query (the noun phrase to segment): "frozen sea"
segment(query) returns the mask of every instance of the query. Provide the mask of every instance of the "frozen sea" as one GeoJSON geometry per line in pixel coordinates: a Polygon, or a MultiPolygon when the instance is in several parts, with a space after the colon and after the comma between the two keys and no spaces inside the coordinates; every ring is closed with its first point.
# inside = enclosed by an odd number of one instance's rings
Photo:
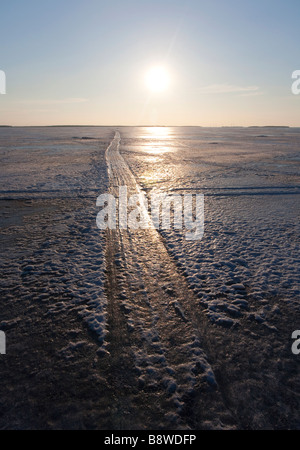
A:
{"type": "Polygon", "coordinates": [[[7,355],[0,355],[0,373],[7,381],[0,389],[0,429],[300,429],[300,407],[299,356],[292,353],[292,333],[300,328],[299,259],[300,129],[280,127],[222,128],[183,127],[48,127],[8,128],[0,128],[0,171],[1,283],[0,328],[7,336],[7,355]],[[96,223],[98,195],[107,193],[116,194],[121,185],[126,185],[131,193],[144,193],[149,198],[154,194],[203,194],[206,202],[203,239],[186,241],[184,230],[99,230],[96,223]]]}

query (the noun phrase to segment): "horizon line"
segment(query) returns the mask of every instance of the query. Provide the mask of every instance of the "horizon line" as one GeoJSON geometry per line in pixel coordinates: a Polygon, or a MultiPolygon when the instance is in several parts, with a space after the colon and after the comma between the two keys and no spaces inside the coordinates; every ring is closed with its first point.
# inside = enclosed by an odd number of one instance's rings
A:
{"type": "Polygon", "coordinates": [[[39,128],[49,128],[68,127],[72,128],[79,127],[86,127],[84,128],[93,127],[105,127],[109,128],[111,127],[120,128],[124,127],[158,128],[194,127],[195,128],[300,128],[300,123],[298,126],[284,125],[146,125],[148,124],[140,125],[75,125],[69,124],[67,125],[0,125],[0,128],[28,128],[32,127],[39,128]]]}

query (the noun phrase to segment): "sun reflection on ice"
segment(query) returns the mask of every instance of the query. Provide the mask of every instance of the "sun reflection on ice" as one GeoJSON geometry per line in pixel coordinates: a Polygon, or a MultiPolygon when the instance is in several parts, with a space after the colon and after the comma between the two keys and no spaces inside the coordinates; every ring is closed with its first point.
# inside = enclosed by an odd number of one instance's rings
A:
{"type": "Polygon", "coordinates": [[[144,137],[147,141],[143,146],[143,150],[147,153],[158,155],[173,151],[171,145],[166,145],[167,143],[171,138],[171,132],[170,128],[166,127],[150,127],[145,129],[146,133],[144,137]]]}
{"type": "Polygon", "coordinates": [[[172,151],[172,149],[171,148],[166,146],[162,146],[158,144],[153,144],[151,143],[144,146],[144,150],[145,152],[157,155],[166,153],[172,151]]]}
{"type": "Polygon", "coordinates": [[[142,158],[145,169],[140,178],[143,188],[149,189],[166,182],[166,181],[172,177],[172,172],[173,168],[169,166],[168,162],[169,158],[167,154],[176,151],[176,147],[174,139],[174,131],[171,127],[157,126],[145,127],[143,128],[140,136],[141,142],[139,149],[143,154],[142,158]]]}
{"type": "Polygon", "coordinates": [[[153,135],[153,137],[164,138],[170,138],[171,132],[170,128],[166,127],[150,127],[152,128],[148,128],[150,136],[151,135],[153,135]]]}

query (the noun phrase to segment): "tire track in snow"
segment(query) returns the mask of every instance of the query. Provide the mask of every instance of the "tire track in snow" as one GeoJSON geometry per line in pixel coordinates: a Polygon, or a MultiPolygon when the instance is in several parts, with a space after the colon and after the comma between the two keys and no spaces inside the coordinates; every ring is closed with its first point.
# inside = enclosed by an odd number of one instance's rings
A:
{"type": "MultiPolygon", "coordinates": [[[[135,365],[136,380],[132,377],[131,383],[138,385],[139,392],[153,394],[163,418],[162,427],[196,427],[207,426],[216,428],[225,423],[234,426],[234,421],[224,403],[216,381],[214,373],[204,349],[204,342],[199,329],[201,325],[195,316],[193,309],[197,303],[184,277],[177,272],[176,266],[169,255],[158,232],[152,226],[145,230],[107,230],[108,288],[111,344],[110,349],[113,359],[117,364],[118,358],[124,359],[124,345],[122,345],[122,334],[129,336],[126,340],[127,370],[130,371],[130,363],[135,365]],[[201,417],[193,417],[193,405],[196,401],[203,406],[201,417]]],[[[117,198],[119,194],[119,186],[126,185],[129,195],[142,193],[130,169],[119,151],[121,137],[118,131],[106,152],[106,158],[110,182],[110,193],[117,198]]],[[[116,376],[126,377],[126,367],[122,365],[123,369],[116,376]]]]}

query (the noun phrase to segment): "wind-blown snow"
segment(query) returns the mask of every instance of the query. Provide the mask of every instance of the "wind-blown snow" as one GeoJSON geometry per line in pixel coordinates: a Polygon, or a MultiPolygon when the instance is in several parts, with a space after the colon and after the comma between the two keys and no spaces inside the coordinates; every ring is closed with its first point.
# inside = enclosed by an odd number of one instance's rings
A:
{"type": "MultiPolygon", "coordinates": [[[[27,401],[44,401],[44,383],[41,390],[35,388],[35,379],[52,383],[53,361],[58,361],[63,369],[59,379],[67,387],[69,374],[75,368],[80,378],[84,368],[76,364],[78,356],[88,354],[89,371],[102,387],[102,397],[94,399],[91,382],[88,392],[71,390],[77,399],[80,418],[95,417],[101,404],[104,410],[101,420],[114,426],[173,428],[207,428],[211,429],[281,427],[286,424],[299,429],[299,379],[296,361],[288,346],[299,317],[299,160],[300,130],[284,128],[131,128],[63,127],[59,128],[23,128],[1,129],[0,161],[1,241],[4,245],[0,255],[1,287],[0,329],[15,340],[15,371],[7,371],[10,384],[2,403],[13,404],[15,388],[11,383],[22,380],[24,366],[26,389],[20,395],[22,416],[26,423],[27,401]],[[205,231],[200,241],[186,241],[185,230],[157,230],[153,227],[141,230],[98,230],[96,220],[99,209],[95,201],[102,194],[118,195],[120,186],[128,186],[128,194],[195,194],[205,194],[205,231]],[[30,336],[32,344],[38,343],[34,355],[19,342],[30,336]],[[40,348],[44,351],[43,370],[38,369],[40,348]],[[48,336],[35,335],[34,323],[41,332],[48,329],[48,336]],[[87,408],[81,411],[81,401],[87,395],[87,408]],[[59,345],[48,349],[54,336],[59,345]],[[60,340],[56,336],[69,326],[60,340]]],[[[51,427],[56,419],[55,413],[47,418],[51,427]]],[[[65,416],[56,423],[64,424],[65,416]]]]}
{"type": "Polygon", "coordinates": [[[280,128],[256,129],[229,129],[165,128],[157,136],[155,129],[141,129],[124,133],[121,149],[137,179],[150,197],[153,192],[163,192],[171,194],[200,193],[205,194],[205,232],[202,241],[186,242],[183,232],[177,230],[161,231],[169,251],[187,278],[189,284],[199,298],[199,304],[206,308],[206,313],[212,322],[227,327],[239,324],[240,318],[245,317],[272,328],[268,318],[275,309],[279,314],[277,299],[281,299],[291,306],[299,310],[299,276],[298,223],[300,187],[299,180],[299,152],[300,130],[280,128]]]}

